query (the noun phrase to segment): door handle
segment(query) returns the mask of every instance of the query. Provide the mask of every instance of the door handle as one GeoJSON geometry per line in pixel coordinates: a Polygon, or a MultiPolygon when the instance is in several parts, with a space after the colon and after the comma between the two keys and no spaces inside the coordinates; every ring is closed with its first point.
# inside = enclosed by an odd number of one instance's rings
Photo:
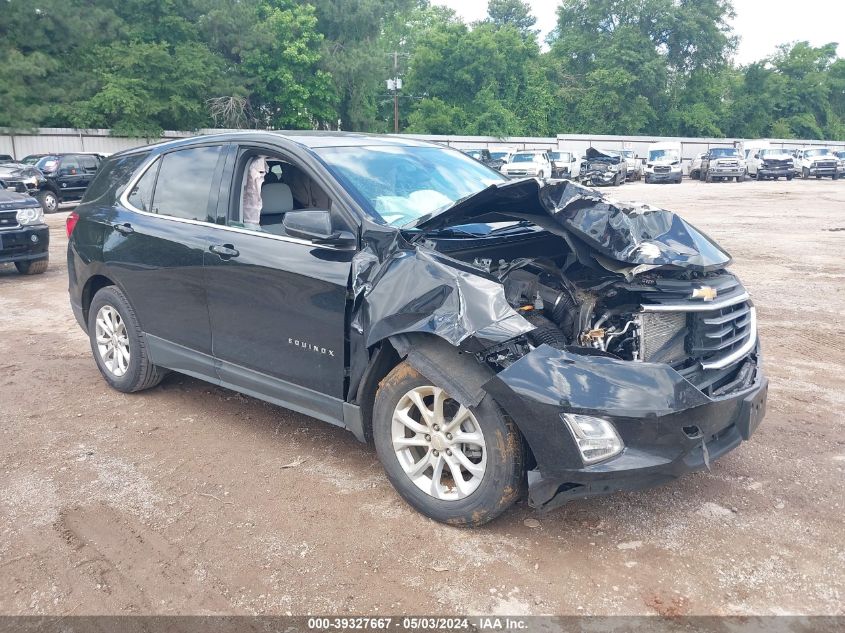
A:
{"type": "Polygon", "coordinates": [[[114,230],[124,235],[128,235],[134,233],[134,229],[130,223],[126,222],[127,223],[119,223],[113,225],[114,230]]]}
{"type": "Polygon", "coordinates": [[[221,258],[226,259],[234,258],[239,256],[239,251],[231,244],[214,244],[209,247],[209,250],[219,255],[221,258]]]}

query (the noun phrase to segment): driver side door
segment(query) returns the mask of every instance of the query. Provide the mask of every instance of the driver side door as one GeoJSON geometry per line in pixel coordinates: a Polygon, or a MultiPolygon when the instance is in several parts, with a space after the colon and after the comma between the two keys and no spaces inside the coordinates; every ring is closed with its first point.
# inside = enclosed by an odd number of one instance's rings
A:
{"type": "MultiPolygon", "coordinates": [[[[279,184],[272,171],[265,179],[262,218],[274,217],[264,228],[243,222],[242,205],[249,161],[256,156],[269,154],[266,149],[241,145],[224,179],[225,192],[219,198],[226,203],[218,209],[218,220],[204,257],[209,314],[212,331],[212,349],[219,376],[223,382],[247,393],[254,393],[290,408],[336,424],[342,420],[347,361],[346,340],[348,289],[352,260],[356,252],[355,247],[338,247],[289,236],[280,231],[277,216],[292,208],[268,209],[277,199],[279,184]],[[268,193],[271,181],[274,194],[268,193]]],[[[297,162],[288,156],[279,155],[271,157],[288,165],[297,162]]],[[[303,165],[295,165],[305,174],[312,177],[303,165]]],[[[288,206],[296,205],[292,198],[286,198],[288,206]]]]}

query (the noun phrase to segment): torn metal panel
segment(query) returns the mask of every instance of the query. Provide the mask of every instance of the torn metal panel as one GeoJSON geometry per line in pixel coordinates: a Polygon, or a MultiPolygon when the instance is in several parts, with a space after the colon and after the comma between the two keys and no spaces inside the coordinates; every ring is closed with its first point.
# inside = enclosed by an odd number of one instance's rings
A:
{"type": "Polygon", "coordinates": [[[647,206],[614,201],[598,192],[568,181],[542,185],[535,179],[525,179],[492,186],[434,215],[424,217],[411,226],[426,234],[445,227],[483,221],[528,220],[558,235],[573,236],[603,256],[634,266],[668,266],[703,271],[717,270],[729,264],[731,257],[709,237],[672,212],[647,206]]]}
{"type": "Polygon", "coordinates": [[[458,347],[473,334],[482,338],[489,344],[508,340],[530,331],[534,328],[509,305],[499,281],[464,263],[423,247],[399,248],[382,263],[372,252],[364,252],[356,258],[353,269],[353,290],[356,294],[356,309],[352,324],[353,328],[364,334],[368,347],[390,336],[413,332],[433,334],[458,347]]]}

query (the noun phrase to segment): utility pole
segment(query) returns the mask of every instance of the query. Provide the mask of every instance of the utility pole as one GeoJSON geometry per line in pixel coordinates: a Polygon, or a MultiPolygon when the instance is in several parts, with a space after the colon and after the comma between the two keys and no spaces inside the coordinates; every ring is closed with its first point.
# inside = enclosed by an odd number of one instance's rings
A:
{"type": "Polygon", "coordinates": [[[399,134],[399,92],[402,88],[402,80],[399,76],[399,52],[395,50],[392,54],[393,58],[393,78],[386,81],[388,91],[393,91],[394,109],[394,133],[399,134]]]}
{"type": "Polygon", "coordinates": [[[393,55],[394,59],[394,76],[395,80],[394,101],[394,133],[399,134],[399,102],[398,91],[399,87],[398,82],[398,52],[394,51],[393,55]]]}

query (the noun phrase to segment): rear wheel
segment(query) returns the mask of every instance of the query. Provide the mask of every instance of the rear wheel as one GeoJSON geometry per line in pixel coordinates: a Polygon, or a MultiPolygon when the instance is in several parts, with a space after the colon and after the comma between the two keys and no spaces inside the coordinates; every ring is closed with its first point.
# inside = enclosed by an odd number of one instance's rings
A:
{"type": "Polygon", "coordinates": [[[806,180],[807,179],[809,179],[810,173],[809,174],[809,169],[805,167],[805,168],[802,169],[802,178],[806,180]]]}
{"type": "Polygon", "coordinates": [[[420,374],[405,362],[401,362],[382,382],[376,397],[373,416],[373,436],[377,452],[391,483],[403,498],[418,511],[435,520],[455,525],[477,526],[494,519],[512,505],[521,494],[524,475],[524,454],[519,432],[490,396],[486,396],[477,407],[465,407],[450,397],[445,390],[420,374]]]}
{"type": "Polygon", "coordinates": [[[88,330],[91,347],[96,363],[107,383],[115,389],[125,393],[140,391],[158,385],[166,374],[166,370],[153,365],[149,357],[145,337],[133,308],[121,290],[114,286],[107,286],[97,292],[89,308],[88,330]]]}
{"type": "Polygon", "coordinates": [[[15,265],[19,273],[23,275],[35,275],[44,273],[48,267],[48,259],[40,259],[42,260],[30,261],[25,261],[15,262],[15,265]]]}

